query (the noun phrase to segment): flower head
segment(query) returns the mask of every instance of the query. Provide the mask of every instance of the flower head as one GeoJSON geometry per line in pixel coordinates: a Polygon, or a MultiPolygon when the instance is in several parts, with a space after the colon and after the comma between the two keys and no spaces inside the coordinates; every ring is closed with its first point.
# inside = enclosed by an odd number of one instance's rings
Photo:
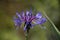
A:
{"type": "Polygon", "coordinates": [[[23,12],[20,14],[18,12],[16,12],[17,19],[16,17],[14,17],[14,23],[15,23],[15,26],[21,26],[22,23],[24,23],[24,31],[26,31],[27,30],[29,32],[29,29],[35,25],[41,24],[40,25],[46,22],[46,18],[43,17],[42,14],[39,12],[34,16],[34,15],[32,15],[32,11],[26,11],[26,12],[23,12]],[[32,23],[32,22],[34,22],[32,23]],[[33,24],[34,23],[34,24],[33,24]]]}

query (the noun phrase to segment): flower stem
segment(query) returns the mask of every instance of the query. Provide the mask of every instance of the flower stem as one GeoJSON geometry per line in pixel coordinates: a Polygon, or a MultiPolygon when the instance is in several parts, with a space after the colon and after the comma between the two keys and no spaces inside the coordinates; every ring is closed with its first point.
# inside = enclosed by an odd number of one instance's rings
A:
{"type": "Polygon", "coordinates": [[[26,30],[25,38],[26,36],[26,40],[28,40],[28,34],[29,34],[26,30]]]}
{"type": "Polygon", "coordinates": [[[49,21],[53,26],[57,33],[60,35],[60,32],[54,24],[47,15],[43,10],[44,14],[49,21]]]}
{"type": "Polygon", "coordinates": [[[29,32],[31,24],[30,23],[29,21],[27,25],[26,21],[24,27],[26,24],[26,30],[25,34],[26,40],[29,40],[28,37],[29,32]]]}

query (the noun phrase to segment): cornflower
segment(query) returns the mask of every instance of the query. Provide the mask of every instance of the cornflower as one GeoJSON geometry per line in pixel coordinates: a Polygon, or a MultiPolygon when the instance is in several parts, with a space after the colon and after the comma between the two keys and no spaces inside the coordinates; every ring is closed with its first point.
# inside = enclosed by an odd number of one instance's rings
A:
{"type": "Polygon", "coordinates": [[[20,27],[22,23],[24,23],[24,28],[23,27],[24,31],[27,31],[28,34],[30,29],[33,28],[35,25],[41,25],[44,24],[46,22],[46,18],[43,17],[42,15],[41,12],[37,12],[37,14],[36,15],[31,14],[34,12],[30,11],[27,10],[26,12],[23,11],[24,12],[18,13],[18,12],[16,12],[16,16],[14,17],[14,24],[15,24],[15,26],[20,27]],[[17,17],[16,17],[17,16],[17,17]]]}

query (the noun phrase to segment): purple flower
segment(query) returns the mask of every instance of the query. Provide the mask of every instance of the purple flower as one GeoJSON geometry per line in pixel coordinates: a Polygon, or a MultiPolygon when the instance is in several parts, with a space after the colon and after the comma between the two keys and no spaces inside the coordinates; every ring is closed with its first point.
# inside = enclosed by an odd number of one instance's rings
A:
{"type": "Polygon", "coordinates": [[[24,23],[24,31],[28,30],[26,31],[29,32],[30,28],[34,26],[35,25],[41,24],[39,25],[41,25],[46,22],[46,17],[45,19],[39,11],[35,16],[33,14],[32,16],[32,11],[27,11],[25,12],[21,12],[20,15],[17,11],[16,14],[17,17],[14,17],[14,20],[15,26],[21,26],[22,23],[24,23]]]}

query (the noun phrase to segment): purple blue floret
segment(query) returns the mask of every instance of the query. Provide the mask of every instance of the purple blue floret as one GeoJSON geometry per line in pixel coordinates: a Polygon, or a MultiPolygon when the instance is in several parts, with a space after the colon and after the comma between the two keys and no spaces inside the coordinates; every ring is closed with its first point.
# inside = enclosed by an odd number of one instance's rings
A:
{"type": "Polygon", "coordinates": [[[34,15],[32,15],[32,11],[26,11],[26,12],[22,12],[21,14],[20,13],[16,12],[16,15],[17,17],[14,17],[14,24],[15,24],[15,26],[21,26],[22,23],[24,23],[24,31],[25,31],[31,28],[31,27],[33,27],[33,25],[38,25],[39,24],[41,25],[41,24],[44,24],[46,22],[46,18],[44,18],[40,12],[39,12],[34,16],[34,15]],[[34,24],[32,25],[32,24],[34,24]]]}

